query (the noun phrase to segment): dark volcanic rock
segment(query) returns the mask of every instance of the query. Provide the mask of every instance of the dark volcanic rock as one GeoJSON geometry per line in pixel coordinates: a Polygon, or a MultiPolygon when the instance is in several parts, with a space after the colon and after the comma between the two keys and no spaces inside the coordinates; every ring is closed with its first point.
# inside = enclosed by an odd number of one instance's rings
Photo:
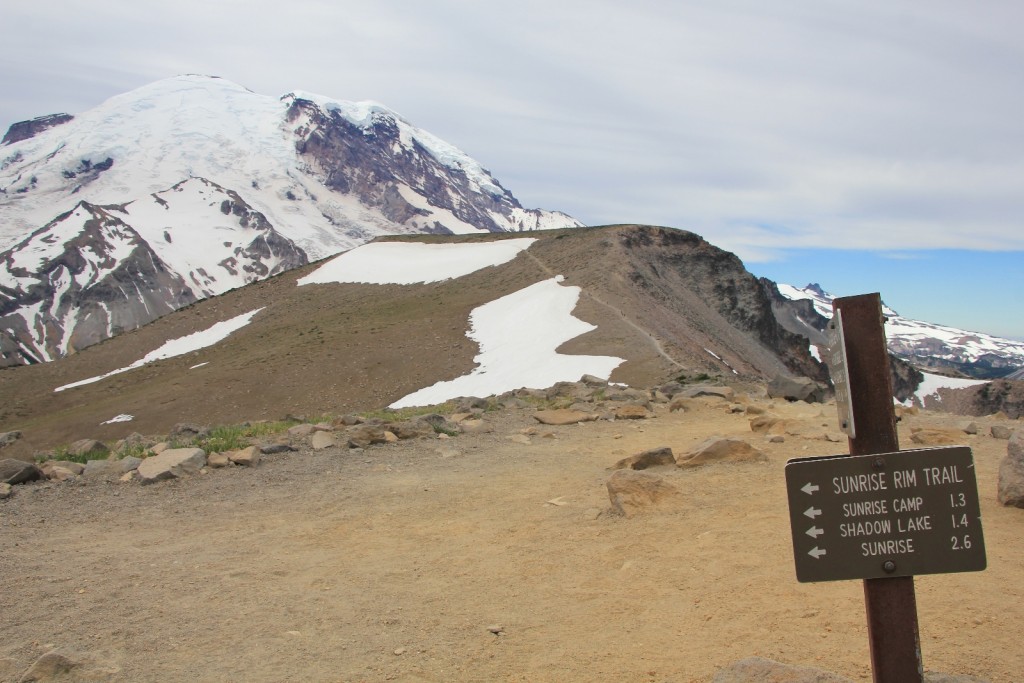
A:
{"type": "Polygon", "coordinates": [[[0,144],[10,144],[31,138],[46,130],[73,120],[74,116],[64,113],[58,113],[39,117],[30,120],[18,122],[11,125],[2,140],[0,144]]]}

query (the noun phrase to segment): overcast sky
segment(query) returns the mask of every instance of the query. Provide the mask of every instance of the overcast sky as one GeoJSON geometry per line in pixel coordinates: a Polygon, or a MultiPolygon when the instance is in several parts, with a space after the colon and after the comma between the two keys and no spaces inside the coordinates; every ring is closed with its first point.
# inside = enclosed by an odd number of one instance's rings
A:
{"type": "Polygon", "coordinates": [[[589,224],[637,222],[687,228],[740,255],[754,273],[801,285],[814,279],[840,296],[878,290],[901,314],[1011,336],[1024,336],[1024,40],[1024,2],[764,0],[585,2],[570,0],[312,2],[248,0],[9,2],[0,24],[0,127],[47,113],[83,111],[114,95],[181,72],[217,75],[269,96],[300,89],[339,99],[379,101],[475,157],[526,206],[564,210],[589,224]]]}

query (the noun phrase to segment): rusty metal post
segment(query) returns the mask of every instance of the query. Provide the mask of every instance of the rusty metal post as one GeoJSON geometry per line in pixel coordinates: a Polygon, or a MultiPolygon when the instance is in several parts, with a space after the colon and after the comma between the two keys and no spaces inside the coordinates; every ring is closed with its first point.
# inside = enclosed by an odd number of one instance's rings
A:
{"type": "MultiPolygon", "coordinates": [[[[889,360],[883,325],[884,321],[879,293],[834,299],[833,309],[842,311],[850,383],[849,390],[857,437],[848,440],[850,455],[869,455],[879,453],[893,453],[899,450],[891,384],[889,360]]],[[[913,576],[863,580],[870,652],[874,683],[923,683],[923,671],[913,576]]]]}

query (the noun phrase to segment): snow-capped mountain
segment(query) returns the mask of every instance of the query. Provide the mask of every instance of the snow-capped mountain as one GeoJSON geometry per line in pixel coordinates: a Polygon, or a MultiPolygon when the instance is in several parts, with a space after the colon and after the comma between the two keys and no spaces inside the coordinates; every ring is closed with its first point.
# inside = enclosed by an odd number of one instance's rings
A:
{"type": "Polygon", "coordinates": [[[150,321],[182,305],[359,245],[381,234],[498,232],[581,226],[579,222],[563,213],[525,208],[478,163],[464,153],[375,102],[343,102],[299,91],[278,98],[260,95],[220,78],[180,75],[116,97],[81,115],[58,114],[12,125],[0,148],[0,365],[51,360],[150,321]]]}
{"type": "MultiPolygon", "coordinates": [[[[1005,376],[1024,366],[1024,343],[994,336],[906,318],[883,304],[883,312],[887,319],[885,328],[889,351],[918,367],[955,369],[973,377],[988,379],[1005,376]]],[[[816,314],[828,319],[832,318],[832,301],[835,297],[814,283],[802,288],[784,284],[777,284],[778,291],[786,298],[794,301],[809,300],[816,314]]],[[[801,320],[812,328],[823,329],[823,319],[813,320],[801,314],[801,320]]]]}

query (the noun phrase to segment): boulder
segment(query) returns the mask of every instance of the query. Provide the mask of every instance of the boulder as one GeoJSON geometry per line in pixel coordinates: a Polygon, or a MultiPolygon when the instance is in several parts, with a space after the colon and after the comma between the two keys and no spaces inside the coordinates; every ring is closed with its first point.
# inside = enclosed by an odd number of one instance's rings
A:
{"type": "Polygon", "coordinates": [[[824,386],[807,377],[788,377],[780,375],[772,379],[767,388],[768,396],[772,398],[781,398],[791,401],[802,400],[808,402],[821,402],[826,394],[826,390],[824,386]]]}
{"type": "Polygon", "coordinates": [[[662,447],[648,450],[623,459],[608,469],[618,470],[622,469],[643,470],[651,467],[675,464],[675,459],[671,447],[662,447]]]}
{"type": "Polygon", "coordinates": [[[82,666],[80,659],[73,655],[55,650],[46,653],[39,657],[23,675],[20,679],[20,683],[36,682],[40,683],[61,680],[66,680],[73,674],[74,670],[82,666]]]}
{"type": "Polygon", "coordinates": [[[97,455],[109,453],[109,448],[101,442],[93,439],[84,439],[73,442],[68,448],[68,455],[80,457],[89,454],[93,454],[97,455]]]}
{"type": "Polygon", "coordinates": [[[732,402],[735,397],[735,392],[732,388],[724,386],[701,385],[690,387],[685,389],[677,395],[683,398],[689,398],[706,397],[719,398],[732,402]]]}
{"type": "Polygon", "coordinates": [[[626,469],[622,469],[613,473],[606,484],[613,513],[630,518],[650,507],[675,498],[681,495],[678,489],[659,476],[649,473],[626,469]]]}
{"type": "Polygon", "coordinates": [[[14,485],[41,479],[44,477],[42,470],[33,463],[15,459],[5,459],[0,461],[0,482],[14,485]]]}
{"type": "Polygon", "coordinates": [[[146,459],[137,468],[138,475],[142,484],[148,484],[163,480],[175,478],[198,473],[206,464],[206,453],[200,448],[179,448],[177,449],[169,449],[155,456],[146,459]]]}
{"type": "Polygon", "coordinates": [[[226,467],[232,464],[230,459],[228,453],[214,452],[207,455],[207,466],[214,469],[226,467]]]}
{"type": "Polygon", "coordinates": [[[287,431],[289,437],[300,440],[308,437],[316,431],[316,428],[313,424],[305,423],[290,427],[287,431]]]}
{"type": "Polygon", "coordinates": [[[676,459],[677,465],[685,468],[701,466],[707,464],[727,462],[731,463],[742,462],[765,462],[769,458],[761,451],[742,440],[712,437],[706,440],[684,455],[676,459]]]}
{"type": "Polygon", "coordinates": [[[951,445],[962,444],[964,441],[964,434],[963,430],[932,427],[925,427],[912,429],[911,441],[921,445],[951,445]]]}
{"type": "MultiPolygon", "coordinates": [[[[423,419],[416,419],[390,424],[388,430],[401,440],[421,438],[430,438],[434,437],[436,433],[433,424],[423,419]]],[[[460,414],[461,415],[470,415],[470,413],[460,414]]],[[[456,425],[453,429],[459,429],[456,425]]],[[[452,424],[457,425],[457,421],[452,424]]]]}
{"type": "Polygon", "coordinates": [[[647,408],[642,405],[630,404],[621,406],[615,409],[614,414],[616,419],[620,420],[627,419],[647,419],[650,415],[647,408]]]}
{"type": "Polygon", "coordinates": [[[540,410],[533,415],[534,419],[543,424],[557,426],[574,424],[589,421],[596,419],[594,415],[589,413],[568,409],[540,410]]]}
{"type": "MultiPolygon", "coordinates": [[[[258,465],[261,459],[261,453],[259,448],[255,446],[250,446],[244,449],[228,452],[227,456],[230,462],[234,463],[235,465],[251,467],[258,465]]],[[[328,432],[315,432],[314,439],[316,434],[325,434],[328,432]]]]}
{"type": "Polygon", "coordinates": [[[1007,455],[1002,461],[999,468],[997,498],[1002,505],[1020,508],[1024,508],[1024,432],[1018,431],[1010,439],[1007,446],[1007,455]]]}
{"type": "Polygon", "coordinates": [[[334,434],[335,433],[323,431],[314,431],[310,441],[313,450],[321,450],[339,445],[334,434]]]}
{"type": "Polygon", "coordinates": [[[385,443],[384,428],[379,425],[366,424],[362,424],[345,429],[345,435],[348,440],[348,445],[353,448],[365,448],[371,445],[385,443]]]}
{"type": "Polygon", "coordinates": [[[1006,440],[1010,438],[1014,431],[1006,425],[992,425],[990,432],[993,438],[1006,440]]]}
{"type": "Polygon", "coordinates": [[[789,665],[760,657],[751,657],[733,663],[720,670],[712,679],[712,683],[853,683],[852,680],[827,671],[815,668],[789,665]]]}

